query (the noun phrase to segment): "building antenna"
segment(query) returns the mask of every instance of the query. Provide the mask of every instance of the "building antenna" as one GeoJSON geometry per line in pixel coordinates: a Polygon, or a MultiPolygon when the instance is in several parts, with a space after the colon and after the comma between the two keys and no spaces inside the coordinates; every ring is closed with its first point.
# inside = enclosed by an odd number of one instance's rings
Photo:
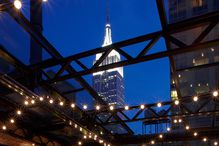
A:
{"type": "Polygon", "coordinates": [[[110,22],[110,4],[109,0],[106,0],[106,24],[109,24],[110,22]]]}

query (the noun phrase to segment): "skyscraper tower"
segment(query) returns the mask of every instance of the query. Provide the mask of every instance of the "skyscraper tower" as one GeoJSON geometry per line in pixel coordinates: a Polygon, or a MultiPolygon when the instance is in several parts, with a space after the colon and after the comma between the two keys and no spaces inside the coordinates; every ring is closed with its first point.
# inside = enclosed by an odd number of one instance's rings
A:
{"type": "MultiPolygon", "coordinates": [[[[119,68],[115,68],[107,70],[94,73],[93,74],[93,87],[102,98],[104,101],[110,105],[114,105],[118,107],[123,106],[124,104],[124,84],[123,67],[117,67],[119,68]]],[[[104,40],[102,46],[103,47],[107,46],[112,44],[111,27],[109,20],[109,3],[107,0],[106,14],[106,18],[105,33],[104,40]]],[[[107,65],[113,63],[118,62],[121,60],[120,55],[116,50],[112,50],[99,66],[107,65]]],[[[96,55],[96,57],[94,63],[102,56],[102,52],[96,55]]]]}

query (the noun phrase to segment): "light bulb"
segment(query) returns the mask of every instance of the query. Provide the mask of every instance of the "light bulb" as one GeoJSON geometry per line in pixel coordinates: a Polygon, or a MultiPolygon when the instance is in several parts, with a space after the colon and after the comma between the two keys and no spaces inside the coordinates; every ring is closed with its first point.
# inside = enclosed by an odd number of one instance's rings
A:
{"type": "Polygon", "coordinates": [[[151,144],[154,145],[155,143],[154,139],[153,141],[152,139],[151,144]]]}
{"type": "Polygon", "coordinates": [[[160,133],[159,138],[161,138],[162,140],[163,136],[162,133],[161,135],[160,133]]]}
{"type": "Polygon", "coordinates": [[[214,91],[213,94],[214,97],[217,97],[218,95],[218,91],[214,91]]]}
{"type": "Polygon", "coordinates": [[[193,135],[196,136],[199,134],[196,132],[195,131],[193,135]]]}
{"type": "Polygon", "coordinates": [[[129,106],[127,104],[125,107],[125,110],[129,110],[129,106]]]}
{"type": "Polygon", "coordinates": [[[20,115],[23,113],[19,110],[17,110],[17,114],[20,115]]]}
{"type": "Polygon", "coordinates": [[[64,104],[61,100],[59,104],[61,106],[63,106],[64,104]]]}
{"type": "Polygon", "coordinates": [[[31,100],[31,103],[34,104],[35,104],[35,100],[31,100]]]}
{"type": "Polygon", "coordinates": [[[4,124],[2,127],[3,130],[7,130],[7,128],[4,124]]]}
{"type": "Polygon", "coordinates": [[[29,102],[25,100],[24,103],[26,105],[30,104],[29,103],[29,102]]]}
{"type": "Polygon", "coordinates": [[[187,130],[191,129],[190,128],[187,124],[186,129],[187,130]]]}
{"type": "Polygon", "coordinates": [[[100,106],[98,104],[96,107],[96,110],[100,110],[100,106]]]}
{"type": "Polygon", "coordinates": [[[175,100],[174,104],[175,102],[175,105],[179,105],[179,100],[175,100]]]}
{"type": "Polygon", "coordinates": [[[193,99],[194,102],[197,102],[198,100],[198,96],[194,96],[193,99]]]}
{"type": "Polygon", "coordinates": [[[14,7],[19,10],[20,8],[21,10],[22,4],[20,0],[14,0],[14,7]]]}
{"type": "Polygon", "coordinates": [[[15,123],[14,119],[10,119],[10,123],[13,123],[11,124],[15,123]]]}
{"type": "Polygon", "coordinates": [[[42,97],[39,98],[41,102],[42,101],[45,99],[42,97]]]}
{"type": "Polygon", "coordinates": [[[110,106],[110,109],[111,111],[115,109],[114,108],[113,106],[110,106]]]}
{"type": "Polygon", "coordinates": [[[161,107],[162,105],[163,104],[159,102],[158,104],[157,102],[157,107],[161,107]]]}
{"type": "Polygon", "coordinates": [[[53,104],[54,101],[51,99],[49,101],[50,104],[53,104]]]}
{"type": "Polygon", "coordinates": [[[140,105],[140,108],[143,109],[145,108],[145,105],[141,104],[143,105],[140,105]]]}
{"type": "Polygon", "coordinates": [[[203,138],[203,141],[206,142],[207,140],[207,138],[203,138]]]}
{"type": "Polygon", "coordinates": [[[75,104],[73,102],[71,105],[72,108],[75,108],[75,104]]]}
{"type": "Polygon", "coordinates": [[[88,108],[87,105],[83,105],[83,109],[87,110],[86,109],[88,108]]]}

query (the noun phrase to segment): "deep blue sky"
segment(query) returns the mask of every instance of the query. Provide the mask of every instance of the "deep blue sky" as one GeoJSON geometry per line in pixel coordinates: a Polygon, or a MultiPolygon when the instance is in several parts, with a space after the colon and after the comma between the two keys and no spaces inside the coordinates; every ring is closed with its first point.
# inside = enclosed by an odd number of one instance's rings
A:
{"type": "MultiPolygon", "coordinates": [[[[48,3],[43,3],[43,31],[44,35],[58,50],[63,56],[67,56],[98,47],[102,45],[104,33],[104,29],[106,20],[105,0],[48,0],[48,3]]],[[[126,104],[133,105],[168,100],[170,94],[169,75],[170,77],[168,59],[164,59],[156,60],[133,65],[124,68],[125,90],[126,104]]],[[[156,6],[155,0],[110,0],[110,22],[111,22],[113,42],[116,42],[153,32],[161,29],[160,23],[156,6]]],[[[0,33],[4,34],[0,42],[6,46],[9,50],[13,54],[26,64],[29,64],[29,45],[28,36],[11,18],[2,13],[0,21],[1,28],[0,33]]],[[[131,55],[136,55],[146,44],[146,42],[126,48],[131,55]]],[[[149,53],[160,51],[166,49],[163,40],[160,40],[149,53]]],[[[22,9],[26,16],[28,16],[28,11],[29,7],[27,1],[22,9]]],[[[84,61],[87,65],[91,65],[94,58],[94,56],[84,61]]],[[[87,98],[84,94],[80,95],[77,96],[84,102],[86,102],[87,98]]],[[[140,125],[131,127],[139,133],[140,125]]],[[[86,80],[91,84],[91,75],[86,76],[86,80]]]]}
{"type": "MultiPolygon", "coordinates": [[[[67,56],[98,47],[102,45],[104,33],[104,29],[106,20],[106,5],[105,0],[56,0],[50,1],[44,5],[44,34],[48,39],[59,51],[63,56],[67,56]]],[[[170,92],[169,87],[169,71],[168,58],[130,66],[124,68],[126,104],[133,105],[143,103],[148,103],[167,100],[169,99],[170,92]]],[[[112,31],[113,42],[116,42],[141,35],[160,30],[161,28],[155,0],[110,0],[110,19],[112,31]]],[[[142,43],[128,48],[127,47],[129,54],[135,54],[147,43],[142,43]]],[[[156,52],[166,49],[163,40],[160,40],[150,52],[156,52]]],[[[141,133],[139,124],[131,127],[138,133],[141,133]]],[[[86,61],[84,63],[91,65],[93,58],[86,61]]],[[[86,78],[90,84],[91,82],[91,76],[86,78]]],[[[84,101],[87,98],[83,98],[84,101]]]]}

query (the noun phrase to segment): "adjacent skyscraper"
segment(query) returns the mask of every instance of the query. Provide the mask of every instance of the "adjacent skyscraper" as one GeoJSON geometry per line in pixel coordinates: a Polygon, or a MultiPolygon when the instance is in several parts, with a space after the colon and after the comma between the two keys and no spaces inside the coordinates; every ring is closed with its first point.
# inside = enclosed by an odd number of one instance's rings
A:
{"type": "MultiPolygon", "coordinates": [[[[115,68],[104,71],[93,73],[93,87],[102,98],[104,101],[110,105],[114,105],[119,107],[124,105],[124,82],[123,67],[117,67],[119,68],[115,68]]],[[[118,62],[121,60],[120,55],[116,50],[112,50],[106,58],[99,66],[106,65],[113,63],[118,62]]],[[[103,47],[107,46],[112,44],[111,27],[109,21],[109,16],[107,13],[107,19],[105,29],[105,33],[104,40],[102,46],[103,47]]],[[[95,59],[94,63],[103,55],[100,53],[101,54],[97,54],[95,59]]]]}

